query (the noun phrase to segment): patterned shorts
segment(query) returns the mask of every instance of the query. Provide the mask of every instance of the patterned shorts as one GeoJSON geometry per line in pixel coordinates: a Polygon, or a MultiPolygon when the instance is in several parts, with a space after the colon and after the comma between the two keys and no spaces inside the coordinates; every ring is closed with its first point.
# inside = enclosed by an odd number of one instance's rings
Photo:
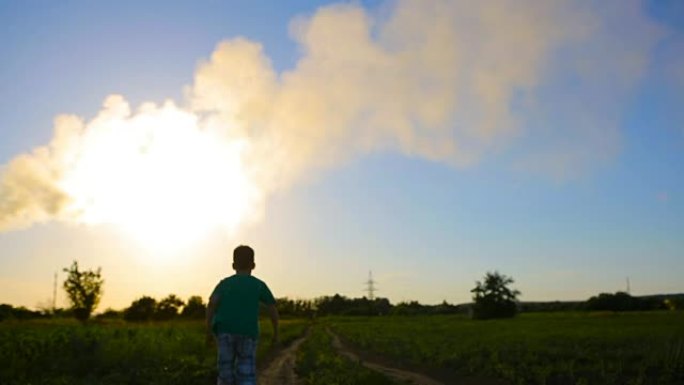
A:
{"type": "Polygon", "coordinates": [[[218,374],[217,385],[256,385],[256,367],[255,369],[257,339],[250,337],[239,335],[223,333],[219,333],[217,337],[218,349],[218,374]]]}

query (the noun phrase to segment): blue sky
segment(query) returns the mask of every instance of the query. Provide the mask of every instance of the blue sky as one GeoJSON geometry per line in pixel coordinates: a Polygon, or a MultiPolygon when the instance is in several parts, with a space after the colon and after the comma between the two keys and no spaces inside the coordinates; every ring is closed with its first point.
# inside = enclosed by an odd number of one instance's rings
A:
{"type": "MultiPolygon", "coordinates": [[[[102,266],[106,282],[103,306],[123,307],[139,295],[207,295],[221,276],[228,274],[231,249],[239,243],[251,243],[257,251],[257,275],[268,282],[277,296],[306,297],[337,293],[360,297],[368,271],[373,271],[382,295],[394,300],[468,302],[470,287],[488,271],[497,270],[514,277],[524,300],[584,299],[599,292],[623,290],[629,276],[634,294],[684,292],[684,123],[684,76],[678,64],[684,65],[684,6],[675,0],[638,3],[639,18],[663,29],[652,41],[635,48],[649,61],[628,83],[585,84],[562,58],[574,58],[572,48],[549,60],[547,72],[508,104],[513,121],[524,121],[509,132],[502,129],[485,145],[468,136],[462,143],[467,147],[471,140],[478,147],[473,159],[464,162],[426,155],[419,147],[406,149],[389,145],[344,158],[324,167],[305,168],[287,185],[268,191],[261,218],[230,234],[216,230],[191,247],[162,253],[146,249],[111,225],[72,224],[54,220],[0,233],[0,301],[33,307],[50,299],[53,273],[77,259],[86,267],[102,266]],[[566,154],[572,167],[556,173],[553,157],[527,157],[537,153],[566,154]],[[584,113],[597,115],[590,123],[614,121],[614,130],[582,126],[584,113]],[[524,103],[529,92],[536,93],[541,110],[524,103]],[[583,99],[595,101],[596,108],[581,103],[583,99]]],[[[207,61],[220,41],[240,36],[261,43],[277,74],[293,70],[305,53],[292,37],[289,26],[294,17],[312,18],[323,2],[208,1],[204,2],[120,2],[111,4],[86,2],[9,1],[0,4],[0,164],[7,165],[15,157],[51,141],[54,116],[69,112],[91,120],[109,94],[122,94],[132,106],[171,99],[183,106],[199,64],[207,61]]],[[[380,23],[398,6],[392,2],[370,1],[355,4],[380,23]]],[[[598,63],[600,76],[610,76],[619,71],[599,53],[587,48],[584,59],[598,63]]],[[[479,122],[454,110],[453,125],[479,122]]],[[[609,19],[608,28],[620,29],[620,20],[609,19]]],[[[468,37],[468,43],[478,44],[478,37],[468,37]]],[[[631,43],[607,39],[617,45],[631,43]]]]}

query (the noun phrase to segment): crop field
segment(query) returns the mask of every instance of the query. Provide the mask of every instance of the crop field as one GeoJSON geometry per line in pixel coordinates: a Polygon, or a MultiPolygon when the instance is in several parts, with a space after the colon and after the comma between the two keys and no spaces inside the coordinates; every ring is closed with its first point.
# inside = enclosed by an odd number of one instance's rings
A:
{"type": "MultiPolygon", "coordinates": [[[[94,323],[83,326],[74,321],[58,321],[0,322],[0,384],[47,385],[62,384],[215,384],[216,348],[207,344],[205,338],[205,323],[198,321],[175,321],[166,323],[138,324],[118,322],[94,323]]],[[[281,342],[286,343],[300,336],[306,327],[306,323],[302,321],[281,321],[281,342]]],[[[261,328],[262,332],[257,354],[258,360],[263,360],[266,355],[271,335],[271,326],[264,323],[261,328]]]]}
{"type": "MultiPolygon", "coordinates": [[[[352,317],[324,317],[312,322],[301,320],[284,320],[281,324],[281,339],[284,346],[302,336],[307,336],[293,354],[293,371],[304,385],[381,384],[411,383],[386,376],[363,365],[360,361],[377,359],[391,367],[429,376],[444,384],[503,384],[588,385],[684,384],[684,312],[604,313],[584,313],[524,313],[513,319],[478,321],[457,315],[352,317]],[[350,358],[349,351],[363,359],[350,358]]],[[[203,321],[175,321],[160,323],[136,324],[113,321],[82,324],[66,320],[0,322],[0,384],[215,384],[216,347],[206,344],[203,321]]],[[[258,352],[258,360],[262,369],[274,358],[269,349],[271,326],[264,322],[258,352]]]]}
{"type": "Polygon", "coordinates": [[[449,370],[453,379],[483,376],[502,379],[513,384],[684,384],[684,312],[650,312],[646,313],[567,313],[523,314],[514,319],[481,321],[474,321],[462,316],[370,317],[333,318],[329,321],[333,330],[358,350],[373,353],[387,358],[402,366],[438,371],[449,370]]]}

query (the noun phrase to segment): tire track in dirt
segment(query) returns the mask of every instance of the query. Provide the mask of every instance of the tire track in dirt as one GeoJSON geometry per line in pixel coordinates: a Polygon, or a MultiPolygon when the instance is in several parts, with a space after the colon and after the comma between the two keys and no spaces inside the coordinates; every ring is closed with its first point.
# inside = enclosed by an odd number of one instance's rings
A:
{"type": "Polygon", "coordinates": [[[299,347],[306,339],[309,335],[309,329],[305,334],[294,341],[288,346],[282,350],[269,362],[268,366],[257,375],[257,383],[260,385],[299,385],[301,384],[295,372],[296,362],[296,353],[299,347]]]}
{"type": "Polygon", "coordinates": [[[341,341],[337,335],[329,329],[326,330],[332,338],[333,347],[338,351],[338,353],[354,361],[359,362],[366,367],[370,369],[381,373],[395,380],[414,385],[445,385],[445,384],[422,374],[401,369],[390,367],[380,363],[367,360],[363,360],[357,355],[343,345],[341,341]]]}

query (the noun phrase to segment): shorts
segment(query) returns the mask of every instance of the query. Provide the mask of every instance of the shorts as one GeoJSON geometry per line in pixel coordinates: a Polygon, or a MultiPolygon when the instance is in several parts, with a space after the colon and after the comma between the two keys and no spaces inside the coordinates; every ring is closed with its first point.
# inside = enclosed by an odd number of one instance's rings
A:
{"type": "Polygon", "coordinates": [[[255,365],[257,340],[251,337],[240,335],[224,333],[217,334],[218,354],[218,372],[217,385],[256,385],[256,369],[255,365]]]}

